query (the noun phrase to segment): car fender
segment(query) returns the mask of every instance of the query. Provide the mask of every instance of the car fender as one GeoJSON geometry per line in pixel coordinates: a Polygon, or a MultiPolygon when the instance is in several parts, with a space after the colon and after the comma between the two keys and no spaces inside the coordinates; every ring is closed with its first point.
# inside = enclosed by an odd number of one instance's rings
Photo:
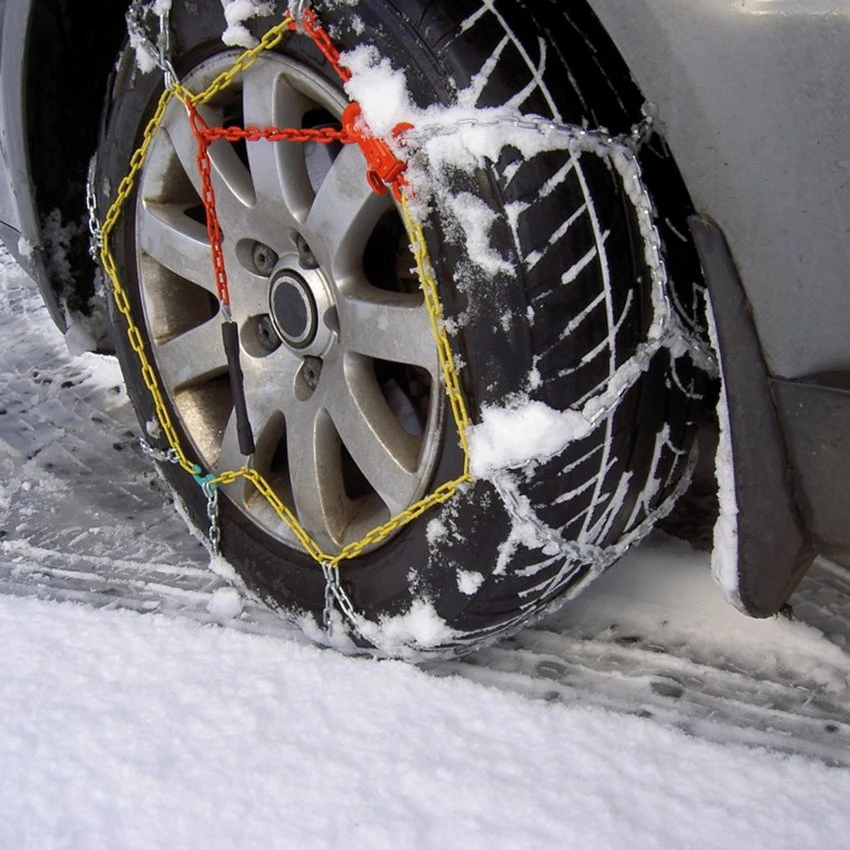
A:
{"type": "Polygon", "coordinates": [[[770,375],[791,379],[815,373],[846,370],[850,364],[850,337],[845,328],[850,312],[850,160],[850,88],[846,84],[846,58],[850,53],[850,6],[842,0],[632,0],[589,0],[647,98],[652,102],[698,212],[717,223],[726,236],[751,306],[770,375]]]}

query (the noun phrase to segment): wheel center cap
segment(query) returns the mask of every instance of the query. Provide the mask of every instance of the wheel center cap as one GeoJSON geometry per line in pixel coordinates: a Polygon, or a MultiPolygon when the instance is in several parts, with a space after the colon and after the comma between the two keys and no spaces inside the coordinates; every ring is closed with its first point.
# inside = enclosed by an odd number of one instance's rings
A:
{"type": "Polygon", "coordinates": [[[277,331],[283,341],[293,349],[300,350],[308,348],[316,338],[318,322],[318,312],[316,300],[310,287],[301,275],[294,271],[288,269],[280,272],[273,280],[270,295],[270,315],[277,331]]]}

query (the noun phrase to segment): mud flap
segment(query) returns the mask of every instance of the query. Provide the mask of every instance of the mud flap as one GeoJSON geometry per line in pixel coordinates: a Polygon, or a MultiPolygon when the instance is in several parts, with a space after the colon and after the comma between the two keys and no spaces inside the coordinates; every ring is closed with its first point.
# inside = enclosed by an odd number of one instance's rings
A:
{"type": "Polygon", "coordinates": [[[721,586],[730,602],[753,617],[767,617],[779,611],[815,556],[797,501],[787,452],[771,389],[771,384],[746,295],[723,233],[715,223],[700,216],[691,216],[689,223],[711,297],[728,409],[728,426],[732,457],[734,501],[737,508],[737,552],[731,565],[727,564],[721,586]]]}

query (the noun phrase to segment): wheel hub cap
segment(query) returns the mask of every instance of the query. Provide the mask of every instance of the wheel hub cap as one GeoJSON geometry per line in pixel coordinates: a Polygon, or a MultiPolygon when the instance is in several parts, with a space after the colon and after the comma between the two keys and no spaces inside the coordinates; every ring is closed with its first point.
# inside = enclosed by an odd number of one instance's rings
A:
{"type": "Polygon", "coordinates": [[[272,284],[270,294],[270,313],[275,327],[283,342],[295,350],[307,349],[316,339],[318,315],[316,300],[305,279],[295,271],[285,270],[277,275],[272,284]]]}
{"type": "Polygon", "coordinates": [[[306,269],[295,255],[288,254],[281,258],[271,276],[268,299],[268,311],[273,327],[284,344],[300,357],[307,356],[324,357],[330,352],[337,338],[334,328],[335,300],[321,269],[306,269]]]}

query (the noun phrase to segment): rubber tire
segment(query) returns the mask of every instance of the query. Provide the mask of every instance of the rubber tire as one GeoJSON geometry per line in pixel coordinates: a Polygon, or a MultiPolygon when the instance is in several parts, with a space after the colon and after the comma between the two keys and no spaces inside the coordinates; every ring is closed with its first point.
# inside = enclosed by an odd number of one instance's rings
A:
{"type": "MultiPolygon", "coordinates": [[[[453,189],[472,192],[498,214],[490,242],[515,273],[485,277],[470,261],[449,214],[440,208],[429,225],[428,236],[446,314],[465,321],[451,342],[463,364],[461,378],[473,421],[485,406],[500,404],[519,392],[564,411],[606,378],[607,366],[582,361],[608,334],[607,322],[591,318],[563,340],[562,331],[604,288],[601,263],[592,261],[567,288],[560,277],[588,252],[588,228],[572,228],[568,236],[549,246],[550,234],[579,207],[581,196],[575,180],[565,180],[542,199],[539,191],[566,163],[567,154],[549,152],[522,163],[507,149],[497,166],[473,175],[455,174],[453,189]],[[503,212],[508,204],[527,205],[512,231],[503,212]],[[531,269],[523,261],[536,250],[541,260],[531,269]]],[[[406,73],[412,95],[420,106],[450,103],[508,38],[480,96],[479,106],[506,103],[533,78],[527,59],[547,43],[549,56],[539,82],[522,104],[523,112],[623,132],[640,118],[641,97],[593,16],[578,3],[565,14],[555,2],[539,4],[533,12],[515,0],[500,0],[482,14],[479,0],[370,0],[353,5],[315,2],[313,7],[341,50],[369,41],[406,73]]],[[[417,520],[373,552],[341,567],[342,585],[358,611],[372,623],[408,613],[424,600],[447,629],[415,630],[380,649],[403,656],[463,651],[510,632],[580,587],[607,565],[596,559],[564,569],[563,558],[508,540],[512,514],[491,482],[477,481],[440,511],[417,520]]],[[[685,357],[674,364],[664,349],[619,404],[607,434],[600,428],[515,481],[541,523],[568,539],[576,538],[587,515],[601,532],[584,542],[603,549],[616,543],[671,492],[685,468],[701,377],[685,357]]],[[[224,499],[222,510],[222,551],[254,590],[306,625],[321,623],[326,584],[315,562],[261,532],[224,499]]],[[[601,160],[588,159],[584,172],[599,217],[609,231],[611,286],[607,294],[621,322],[615,335],[619,362],[624,362],[645,338],[652,318],[640,235],[619,180],[601,160]]],[[[162,89],[159,74],[138,74],[128,50],[118,64],[102,126],[97,185],[101,208],[106,209],[162,89]]],[[[219,10],[178,3],[172,13],[175,64],[180,74],[223,47],[220,37],[225,25],[219,10]]],[[[674,166],[657,138],[643,152],[645,172],[658,189],[659,219],[681,227],[689,208],[674,166]]],[[[140,316],[131,198],[115,230],[113,248],[135,315],[140,316]]],[[[116,347],[141,423],[149,422],[155,413],[117,315],[116,347]]],[[[205,501],[192,478],[167,464],[163,470],[199,528],[206,525],[205,501]]],[[[699,277],[689,246],[675,245],[677,303],[694,304],[699,277]]],[[[278,48],[337,83],[334,72],[306,36],[293,35],[278,48]]],[[[448,425],[434,485],[457,477],[463,459],[448,425]]],[[[250,23],[257,36],[279,19],[268,17],[250,23]]],[[[696,311],[685,317],[696,326],[696,311]]]]}

